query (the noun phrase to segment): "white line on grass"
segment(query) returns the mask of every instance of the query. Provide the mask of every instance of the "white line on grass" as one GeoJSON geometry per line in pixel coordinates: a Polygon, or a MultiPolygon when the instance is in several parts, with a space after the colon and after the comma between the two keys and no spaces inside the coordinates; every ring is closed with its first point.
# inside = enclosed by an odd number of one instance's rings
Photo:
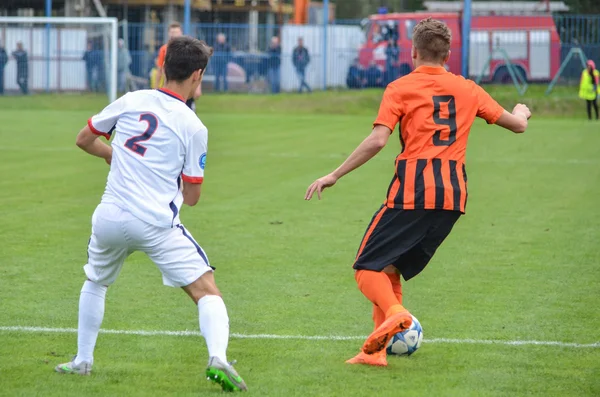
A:
{"type": "MultiPolygon", "coordinates": [[[[581,348],[600,348],[600,342],[585,344],[551,341],[521,340],[515,340],[511,341],[499,340],[464,339],[434,338],[424,340],[428,343],[455,344],[494,344],[514,346],[534,345],[543,346],[551,346],[581,348]]],[[[327,335],[323,336],[315,335],[287,335],[265,334],[244,334],[232,333],[231,338],[248,339],[267,339],[290,340],[319,340],[330,341],[363,340],[367,336],[345,336],[327,335]]],[[[199,331],[175,331],[153,330],[148,331],[142,330],[125,330],[101,329],[100,333],[110,334],[148,336],[200,336],[199,331]]],[[[0,326],[0,332],[35,333],[76,333],[78,329],[72,328],[55,328],[24,326],[0,326]]]]}

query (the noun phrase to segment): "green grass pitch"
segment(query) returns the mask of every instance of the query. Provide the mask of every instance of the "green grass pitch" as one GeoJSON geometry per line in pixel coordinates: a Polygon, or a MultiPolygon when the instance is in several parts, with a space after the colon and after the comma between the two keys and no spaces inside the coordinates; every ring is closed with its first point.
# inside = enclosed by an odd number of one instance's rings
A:
{"type": "MultiPolygon", "coordinates": [[[[387,369],[345,365],[344,361],[358,352],[363,340],[275,338],[285,336],[366,336],[371,330],[370,305],[355,287],[351,265],[367,223],[384,198],[399,147],[396,132],[388,146],[374,160],[325,192],[323,201],[302,201],[307,184],[337,166],[370,131],[380,93],[361,93],[323,93],[299,97],[206,96],[198,104],[198,113],[209,129],[209,153],[201,202],[197,207],[183,209],[182,221],[208,253],[229,311],[232,334],[228,353],[255,396],[599,396],[600,388],[600,124],[573,118],[533,117],[528,133],[518,136],[480,122],[473,127],[468,153],[469,197],[467,211],[424,272],[404,285],[404,303],[423,324],[425,343],[411,358],[391,358],[387,369]],[[509,344],[515,341],[561,342],[555,345],[509,344]]],[[[76,351],[75,332],[30,332],[6,327],[75,328],[92,212],[101,198],[108,169],[102,160],[92,158],[74,147],[74,137],[89,117],[106,103],[103,97],[0,98],[0,396],[177,396],[220,395],[220,390],[202,378],[208,354],[199,335],[100,334],[92,377],[62,376],[53,372],[55,364],[69,360],[76,351]]],[[[129,258],[117,283],[108,290],[103,329],[127,331],[198,331],[197,309],[182,291],[162,286],[160,273],[144,255],[136,254],[129,258]]]]}

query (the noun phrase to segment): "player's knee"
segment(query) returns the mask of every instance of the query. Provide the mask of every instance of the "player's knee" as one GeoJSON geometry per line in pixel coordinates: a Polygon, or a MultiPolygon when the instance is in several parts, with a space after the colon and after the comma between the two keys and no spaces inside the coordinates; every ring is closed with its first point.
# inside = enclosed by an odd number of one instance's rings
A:
{"type": "Polygon", "coordinates": [[[393,265],[388,265],[382,270],[384,273],[388,273],[397,274],[398,272],[397,268],[393,265]]]}
{"type": "Polygon", "coordinates": [[[189,295],[192,300],[196,303],[203,297],[209,295],[213,295],[222,296],[214,280],[214,276],[212,272],[208,272],[189,285],[183,288],[185,292],[189,295]]]}

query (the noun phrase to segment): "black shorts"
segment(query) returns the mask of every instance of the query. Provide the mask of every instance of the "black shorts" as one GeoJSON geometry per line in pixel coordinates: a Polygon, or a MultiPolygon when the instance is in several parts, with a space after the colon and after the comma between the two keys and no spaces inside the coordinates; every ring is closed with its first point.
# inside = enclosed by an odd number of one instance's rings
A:
{"type": "Polygon", "coordinates": [[[421,272],[429,262],[437,249],[448,235],[462,213],[457,211],[437,210],[409,210],[391,209],[383,206],[375,214],[368,227],[358,252],[356,261],[353,267],[357,270],[366,270],[381,271],[389,265],[394,265],[402,275],[404,279],[408,280],[421,272]]]}

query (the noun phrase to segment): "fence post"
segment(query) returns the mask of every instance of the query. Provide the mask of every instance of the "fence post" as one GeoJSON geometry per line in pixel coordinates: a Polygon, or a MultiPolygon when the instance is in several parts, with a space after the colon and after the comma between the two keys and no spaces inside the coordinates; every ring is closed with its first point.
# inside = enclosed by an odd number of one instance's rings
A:
{"type": "Polygon", "coordinates": [[[329,8],[329,0],[323,0],[323,17],[324,23],[323,30],[324,28],[323,35],[323,90],[327,90],[327,59],[328,37],[328,30],[329,8]]]}
{"type": "Polygon", "coordinates": [[[464,0],[463,14],[462,29],[462,49],[461,53],[462,59],[462,68],[461,72],[464,78],[468,78],[469,72],[469,58],[470,42],[471,20],[471,0],[464,0]]]}
{"type": "Polygon", "coordinates": [[[191,9],[191,0],[185,0],[184,3],[184,23],[183,30],[185,35],[190,35],[190,29],[191,9]]]}
{"type": "MultiPolygon", "coordinates": [[[[46,58],[46,92],[50,92],[50,34],[51,32],[50,27],[50,23],[46,23],[46,38],[45,43],[47,60],[46,58]]],[[[47,17],[51,17],[52,11],[52,0],[46,0],[45,5],[45,12],[47,17]]],[[[34,52],[30,48],[29,51],[34,52]]]]}

